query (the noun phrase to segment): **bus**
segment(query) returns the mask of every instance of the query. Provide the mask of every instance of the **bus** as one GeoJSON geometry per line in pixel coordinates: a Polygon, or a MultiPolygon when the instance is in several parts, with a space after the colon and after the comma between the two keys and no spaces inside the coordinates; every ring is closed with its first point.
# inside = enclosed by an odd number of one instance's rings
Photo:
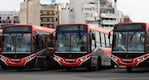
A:
{"type": "Polygon", "coordinates": [[[37,67],[44,68],[48,66],[48,57],[50,57],[51,53],[50,53],[53,46],[53,33],[55,30],[55,29],[43,27],[41,26],[32,25],[28,24],[11,24],[9,25],[5,25],[3,29],[2,36],[2,46],[0,56],[0,62],[1,68],[5,70],[6,69],[14,69],[21,70],[24,68],[32,68],[37,67]]]}
{"type": "Polygon", "coordinates": [[[149,50],[149,25],[148,23],[138,22],[131,22],[129,23],[120,23],[115,25],[113,30],[113,34],[112,49],[112,53],[111,58],[115,63],[117,66],[121,66],[126,67],[127,72],[131,72],[132,70],[132,68],[137,67],[144,67],[149,65],[149,52],[148,54],[149,50]]]}
{"type": "Polygon", "coordinates": [[[101,68],[101,66],[111,66],[111,60],[109,56],[110,56],[111,52],[110,43],[112,40],[110,41],[108,38],[108,34],[110,30],[107,30],[101,27],[96,26],[89,24],[60,24],[56,26],[55,40],[55,44],[54,46],[55,52],[53,56],[53,61],[51,65],[60,66],[58,67],[63,68],[67,70],[71,70],[73,68],[86,68],[86,70],[97,70],[101,68]]]}

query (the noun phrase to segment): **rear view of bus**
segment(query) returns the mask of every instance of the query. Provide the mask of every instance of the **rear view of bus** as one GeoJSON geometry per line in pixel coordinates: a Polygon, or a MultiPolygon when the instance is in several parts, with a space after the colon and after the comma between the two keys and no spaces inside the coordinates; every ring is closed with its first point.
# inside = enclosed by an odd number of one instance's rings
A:
{"type": "Polygon", "coordinates": [[[148,55],[149,49],[149,42],[148,38],[149,34],[148,35],[149,31],[148,29],[149,25],[145,23],[122,23],[124,24],[119,24],[115,25],[113,32],[114,32],[113,37],[112,54],[113,54],[112,56],[112,60],[119,66],[126,66],[127,68],[127,72],[132,71],[133,66],[134,67],[141,66],[147,66],[149,63],[149,59],[148,61],[149,53],[148,55]]]}

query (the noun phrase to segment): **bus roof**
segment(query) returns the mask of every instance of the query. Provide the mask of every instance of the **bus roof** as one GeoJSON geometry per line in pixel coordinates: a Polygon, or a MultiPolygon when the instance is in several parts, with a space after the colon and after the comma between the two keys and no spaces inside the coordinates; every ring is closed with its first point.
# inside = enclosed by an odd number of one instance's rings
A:
{"type": "Polygon", "coordinates": [[[76,25],[90,26],[89,27],[90,29],[100,32],[108,34],[110,31],[111,30],[108,30],[96,25],[90,24],[77,23],[73,24],[60,24],[56,26],[66,26],[73,25],[71,26],[76,25]]]}
{"type": "MultiPolygon", "coordinates": [[[[113,27],[122,25],[135,24],[144,24],[146,26],[144,26],[146,29],[147,32],[149,28],[149,23],[145,22],[125,22],[121,23],[115,24],[115,26],[113,27]]],[[[115,29],[116,28],[114,28],[114,29],[115,29]]]]}
{"type": "Polygon", "coordinates": [[[50,33],[52,33],[56,30],[52,28],[48,28],[43,26],[38,26],[30,24],[9,24],[4,26],[6,27],[19,26],[25,26],[32,27],[36,30],[43,31],[50,33]]]}
{"type": "Polygon", "coordinates": [[[64,26],[75,25],[86,25],[88,24],[76,23],[72,23],[68,24],[59,24],[56,26],[64,26]]]}
{"type": "Polygon", "coordinates": [[[118,25],[131,24],[147,24],[149,23],[141,22],[122,22],[124,23],[119,23],[114,25],[118,25]]]}
{"type": "Polygon", "coordinates": [[[95,25],[91,24],[89,24],[91,29],[96,31],[108,34],[110,31],[110,30],[103,28],[100,26],[95,25]]]}

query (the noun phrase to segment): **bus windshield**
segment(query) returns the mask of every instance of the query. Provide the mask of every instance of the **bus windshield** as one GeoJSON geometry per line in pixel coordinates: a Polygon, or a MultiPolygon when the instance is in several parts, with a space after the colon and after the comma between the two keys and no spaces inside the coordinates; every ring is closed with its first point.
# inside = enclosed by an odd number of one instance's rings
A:
{"type": "Polygon", "coordinates": [[[122,51],[137,52],[143,52],[144,50],[144,32],[114,32],[114,36],[113,41],[114,42],[113,47],[113,51],[122,51]]]}
{"type": "Polygon", "coordinates": [[[58,32],[56,36],[57,36],[56,39],[57,37],[56,42],[56,52],[85,52],[87,47],[87,33],[83,32],[58,32]]]}
{"type": "Polygon", "coordinates": [[[30,52],[31,50],[31,45],[30,47],[31,43],[31,34],[29,33],[4,33],[3,46],[4,44],[3,48],[3,52],[30,52]]]}

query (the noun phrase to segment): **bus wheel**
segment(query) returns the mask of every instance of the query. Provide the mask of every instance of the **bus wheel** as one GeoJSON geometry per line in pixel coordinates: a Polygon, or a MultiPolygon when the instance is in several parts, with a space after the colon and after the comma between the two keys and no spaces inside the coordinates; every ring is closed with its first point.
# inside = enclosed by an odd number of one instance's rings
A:
{"type": "Polygon", "coordinates": [[[101,58],[99,56],[98,59],[96,66],[96,70],[100,70],[101,68],[101,58]]]}
{"type": "Polygon", "coordinates": [[[98,57],[97,63],[95,67],[94,68],[95,71],[97,71],[101,69],[101,59],[102,58],[98,57]]]}
{"type": "Polygon", "coordinates": [[[47,60],[44,60],[43,65],[40,66],[40,70],[47,70],[48,69],[47,60]]]}
{"type": "Polygon", "coordinates": [[[127,71],[128,72],[132,72],[132,67],[126,67],[127,71]]]}
{"type": "Polygon", "coordinates": [[[117,64],[112,60],[111,59],[111,64],[110,68],[113,69],[118,68],[117,64]]]}

